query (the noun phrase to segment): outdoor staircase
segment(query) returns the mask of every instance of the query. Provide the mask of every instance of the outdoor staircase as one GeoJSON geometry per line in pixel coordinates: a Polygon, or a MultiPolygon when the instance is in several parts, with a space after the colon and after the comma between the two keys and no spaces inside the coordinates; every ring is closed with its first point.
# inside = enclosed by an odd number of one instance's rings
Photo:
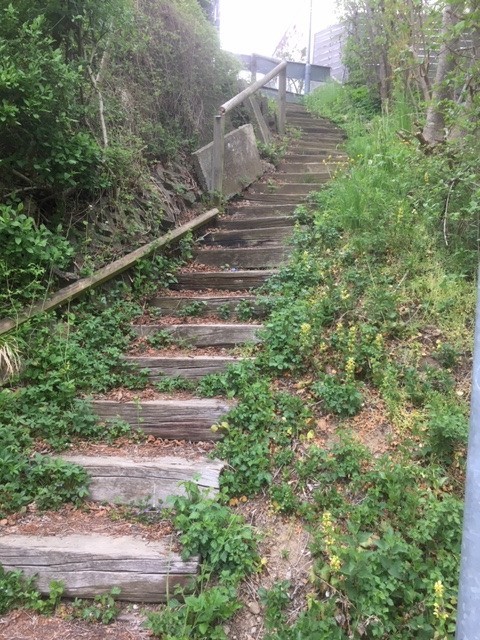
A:
{"type": "MultiPolygon", "coordinates": [[[[223,370],[239,358],[236,347],[257,341],[263,313],[262,305],[255,302],[255,289],[264,283],[288,256],[294,221],[292,214],[296,206],[328,180],[346,156],[342,149],[344,134],[328,121],[312,117],[299,105],[287,105],[287,122],[298,130],[277,172],[259,180],[246,191],[242,200],[230,204],[215,228],[206,231],[195,247],[193,262],[179,274],[177,283],[170,290],[162,291],[151,301],[155,323],[135,325],[134,330],[140,338],[164,331],[190,347],[125,356],[125,360],[147,370],[152,383],[167,375],[194,379],[223,370]],[[254,316],[251,322],[239,322],[236,314],[239,303],[252,305],[254,316]],[[202,313],[194,322],[178,314],[195,301],[202,306],[202,313]],[[219,313],[231,315],[228,322],[222,320],[219,313]]],[[[157,602],[165,600],[167,592],[173,593],[175,584],[185,585],[198,570],[200,558],[182,559],[171,536],[151,543],[134,536],[117,537],[64,531],[62,536],[7,535],[0,540],[0,561],[6,569],[23,569],[27,575],[38,575],[39,588],[47,592],[51,579],[63,580],[67,596],[91,597],[117,586],[121,588],[120,598],[129,601],[157,602]]],[[[179,482],[191,480],[213,491],[218,490],[223,463],[198,454],[190,456],[125,457],[120,448],[115,456],[63,456],[84,467],[91,476],[90,496],[93,501],[122,503],[145,501],[156,507],[169,496],[183,492],[179,482]]],[[[187,398],[183,396],[131,401],[96,398],[92,407],[101,421],[119,418],[157,438],[194,442],[215,440],[222,436],[210,429],[230,410],[232,403],[222,399],[187,398]]]]}

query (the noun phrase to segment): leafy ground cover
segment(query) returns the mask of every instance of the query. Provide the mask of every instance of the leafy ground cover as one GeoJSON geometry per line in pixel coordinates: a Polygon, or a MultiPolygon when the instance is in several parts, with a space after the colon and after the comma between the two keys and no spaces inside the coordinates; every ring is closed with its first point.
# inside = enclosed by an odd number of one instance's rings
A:
{"type": "MultiPolygon", "coordinates": [[[[270,640],[345,639],[349,638],[442,639],[453,637],[458,573],[462,499],[478,236],[478,183],[473,146],[425,155],[408,135],[411,125],[408,110],[400,104],[395,115],[375,117],[356,92],[335,88],[311,97],[309,108],[343,123],[348,133],[349,166],[305,206],[298,207],[293,257],[261,292],[269,311],[262,344],[249,354],[256,356],[225,373],[203,379],[194,390],[201,395],[236,397],[237,405],[215,428],[225,435],[214,454],[228,460],[219,500],[203,497],[193,485],[172,503],[170,515],[187,553],[201,553],[205,561],[193,595],[174,594],[167,607],[147,614],[147,626],[153,634],[165,640],[248,637],[240,619],[245,616],[245,583],[261,585],[255,596],[262,621],[256,636],[270,640]],[[294,526],[309,540],[310,558],[303,588],[287,577],[261,581],[268,570],[260,523],[254,531],[241,516],[252,522],[254,509],[294,526]]],[[[120,371],[120,356],[128,341],[124,328],[138,308],[96,297],[85,316],[79,304],[52,331],[39,324],[29,346],[22,381],[1,393],[2,420],[15,428],[15,439],[4,429],[8,495],[0,500],[18,510],[39,497],[26,489],[39,486],[35,474],[40,474],[46,493],[59,484],[65,488],[64,500],[81,500],[86,485],[78,470],[58,469],[32,455],[39,437],[58,449],[74,436],[102,437],[84,405],[77,405],[77,393],[107,389],[117,384],[141,386],[141,375],[120,371]],[[94,368],[86,366],[92,353],[96,353],[94,368]]],[[[3,610],[24,601],[34,607],[54,607],[55,599],[42,606],[18,576],[0,576],[10,596],[0,601],[3,610]]],[[[111,597],[92,605],[95,620],[111,621],[111,597]]],[[[147,263],[136,274],[137,289],[143,290],[151,268],[147,263]]],[[[171,263],[161,264],[164,276],[171,278],[171,263]]]]}

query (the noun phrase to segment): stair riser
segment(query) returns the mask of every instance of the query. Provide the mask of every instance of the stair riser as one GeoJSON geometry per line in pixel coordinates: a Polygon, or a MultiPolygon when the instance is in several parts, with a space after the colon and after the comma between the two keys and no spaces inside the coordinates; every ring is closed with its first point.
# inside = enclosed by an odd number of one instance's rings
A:
{"type": "Polygon", "coordinates": [[[291,145],[289,153],[285,155],[286,160],[293,155],[312,156],[318,156],[328,158],[329,156],[336,157],[340,156],[345,158],[347,157],[344,151],[335,149],[323,150],[317,147],[303,147],[291,145]]]}
{"type": "Polygon", "coordinates": [[[231,407],[223,403],[204,403],[192,401],[163,402],[147,401],[121,403],[113,401],[92,401],[92,407],[99,420],[107,422],[116,419],[120,419],[130,424],[132,428],[140,430],[149,435],[165,439],[195,441],[215,441],[222,437],[219,432],[212,432],[211,426],[217,423],[227,414],[231,407]]]}
{"type": "Polygon", "coordinates": [[[275,216],[280,217],[293,213],[295,209],[295,205],[289,204],[257,204],[259,205],[254,205],[242,207],[235,206],[233,205],[227,209],[227,214],[232,216],[237,214],[256,219],[263,218],[270,218],[275,216]]]}
{"type": "Polygon", "coordinates": [[[273,272],[264,271],[250,272],[202,272],[180,274],[177,278],[177,282],[171,287],[177,290],[191,290],[195,291],[210,290],[214,289],[218,290],[239,291],[254,289],[260,287],[271,276],[273,272]]]}
{"type": "Polygon", "coordinates": [[[260,184],[255,187],[255,194],[278,195],[286,193],[291,194],[297,194],[305,196],[311,191],[316,189],[315,184],[307,183],[288,183],[284,184],[278,183],[274,185],[264,185],[260,184]]]}
{"type": "Polygon", "coordinates": [[[281,194],[265,194],[249,193],[247,197],[250,201],[256,205],[258,203],[274,205],[281,204],[288,204],[296,206],[302,200],[302,196],[297,194],[291,194],[287,193],[281,194]]]}
{"type": "Polygon", "coordinates": [[[224,325],[218,324],[212,325],[177,325],[173,326],[157,325],[141,325],[133,327],[135,334],[141,337],[153,336],[160,331],[168,333],[175,340],[184,341],[189,345],[196,347],[232,347],[247,343],[257,343],[259,339],[256,334],[261,327],[258,325],[248,325],[240,324],[224,325]]]}
{"type": "Polygon", "coordinates": [[[315,173],[306,171],[308,172],[303,173],[295,172],[286,173],[282,172],[277,174],[277,178],[278,182],[290,184],[308,184],[316,186],[324,184],[329,181],[331,177],[329,173],[323,169],[323,171],[315,173]]]}
{"type": "Polygon", "coordinates": [[[289,254],[289,249],[286,247],[278,247],[267,248],[237,249],[233,248],[225,250],[200,250],[195,253],[195,258],[199,263],[220,268],[224,266],[233,267],[244,269],[256,269],[276,267],[286,260],[289,254]]]}
{"type": "Polygon", "coordinates": [[[284,227],[289,226],[294,226],[295,220],[293,216],[288,216],[257,217],[246,214],[242,217],[237,216],[231,220],[228,216],[222,219],[219,225],[219,230],[234,231],[256,228],[260,229],[276,227],[280,226],[284,227]]]}
{"type": "Polygon", "coordinates": [[[175,587],[187,587],[198,571],[199,563],[198,556],[184,562],[170,541],[145,541],[139,537],[109,537],[96,534],[70,535],[63,536],[47,536],[43,537],[22,535],[5,536],[0,542],[0,562],[6,571],[19,570],[27,577],[36,577],[35,586],[43,594],[49,594],[52,580],[61,582],[64,588],[62,595],[69,598],[89,598],[108,593],[114,587],[120,587],[120,594],[116,598],[123,601],[160,603],[167,600],[167,596],[175,591],[175,587]]]}
{"type": "MultiPolygon", "coordinates": [[[[319,162],[298,162],[292,161],[287,155],[278,168],[279,171],[297,174],[303,171],[306,176],[310,174],[314,175],[317,174],[321,174],[327,182],[331,177],[331,173],[325,163],[324,158],[319,162]]],[[[282,176],[283,174],[277,174],[282,176]]]]}
{"type": "Polygon", "coordinates": [[[335,150],[344,148],[344,141],[336,139],[334,140],[326,140],[320,137],[309,135],[292,143],[289,147],[289,150],[297,148],[312,147],[320,149],[323,151],[331,150],[335,150]]]}
{"type": "Polygon", "coordinates": [[[127,361],[137,365],[140,369],[148,371],[148,376],[150,381],[155,382],[162,380],[165,376],[172,377],[179,377],[191,380],[197,380],[211,374],[224,372],[229,366],[241,360],[233,357],[196,357],[184,358],[174,357],[170,358],[148,357],[132,357],[126,358],[127,361]]]}
{"type": "MultiPolygon", "coordinates": [[[[292,236],[292,226],[286,227],[275,227],[264,229],[255,229],[236,231],[225,231],[211,232],[203,238],[202,243],[206,245],[219,245],[227,247],[239,247],[256,246],[264,244],[283,243],[292,236]]],[[[251,194],[257,197],[263,194],[251,194]]]]}
{"type": "Polygon", "coordinates": [[[205,459],[191,461],[181,458],[161,458],[151,461],[134,460],[117,457],[61,456],[64,461],[81,466],[88,474],[90,479],[89,490],[89,497],[91,501],[115,504],[128,504],[141,502],[153,506],[161,505],[171,496],[185,495],[184,482],[194,482],[201,488],[216,492],[219,487],[219,474],[224,464],[205,459]]]}
{"type": "Polygon", "coordinates": [[[330,157],[323,155],[316,155],[293,153],[284,157],[284,161],[282,163],[282,167],[290,168],[294,165],[297,166],[301,166],[301,163],[305,161],[309,163],[321,164],[325,169],[339,165],[345,165],[348,159],[347,156],[330,157]]]}
{"type": "Polygon", "coordinates": [[[235,315],[235,311],[242,302],[247,303],[251,306],[252,312],[255,316],[259,316],[263,315],[262,307],[255,303],[255,296],[216,297],[196,296],[195,298],[187,297],[183,298],[175,297],[157,297],[150,302],[150,306],[161,309],[164,315],[176,315],[184,309],[190,306],[195,302],[202,302],[202,310],[199,316],[206,315],[215,314],[222,310],[228,309],[232,315],[235,315]]]}

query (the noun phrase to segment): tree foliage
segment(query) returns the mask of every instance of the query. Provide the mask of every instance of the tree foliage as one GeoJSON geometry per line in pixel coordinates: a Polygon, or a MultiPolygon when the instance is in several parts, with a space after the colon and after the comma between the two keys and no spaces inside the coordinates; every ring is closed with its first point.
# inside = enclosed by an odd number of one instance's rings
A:
{"type": "Polygon", "coordinates": [[[123,250],[161,233],[163,213],[182,205],[182,192],[191,189],[187,201],[191,204],[196,188],[184,167],[167,172],[162,168],[152,181],[151,164],[161,162],[165,164],[209,138],[215,108],[232,95],[236,66],[220,49],[217,32],[207,18],[216,3],[185,0],[45,0],[41,3],[0,0],[0,201],[1,209],[0,245],[9,247],[13,236],[24,251],[6,251],[1,259],[0,290],[12,301],[20,284],[29,292],[38,292],[53,268],[76,272],[88,265],[100,265],[123,250]],[[61,260],[52,252],[48,263],[45,250],[39,262],[37,238],[44,238],[48,228],[56,236],[51,246],[63,246],[61,260]],[[77,257],[74,264],[67,265],[74,252],[67,245],[62,229],[68,229],[77,257]],[[183,179],[189,186],[184,190],[180,183],[183,179]]]}
{"type": "Polygon", "coordinates": [[[416,109],[420,118],[427,121],[420,137],[423,143],[433,145],[442,142],[460,129],[471,131],[478,107],[480,50],[479,9],[477,0],[455,0],[451,2],[432,3],[426,0],[344,0],[343,6],[349,37],[345,58],[352,84],[369,87],[373,101],[378,100],[384,110],[390,110],[396,95],[405,96],[416,109]]]}

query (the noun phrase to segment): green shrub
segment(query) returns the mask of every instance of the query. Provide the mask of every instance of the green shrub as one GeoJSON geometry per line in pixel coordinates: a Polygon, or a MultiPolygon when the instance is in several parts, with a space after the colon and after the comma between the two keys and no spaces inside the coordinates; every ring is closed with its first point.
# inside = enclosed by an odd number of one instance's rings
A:
{"type": "Polygon", "coordinates": [[[256,537],[251,527],[245,524],[241,517],[232,513],[228,507],[224,506],[216,499],[206,497],[194,483],[188,481],[185,485],[186,497],[177,496],[171,499],[174,512],[173,523],[181,531],[180,540],[183,546],[183,556],[187,558],[195,554],[202,555],[205,570],[221,577],[224,582],[235,583],[253,572],[258,566],[258,553],[256,549],[256,537]]]}
{"type": "Polygon", "coordinates": [[[352,382],[342,380],[334,376],[325,376],[321,381],[312,385],[312,389],[317,396],[321,399],[325,411],[341,416],[353,416],[358,413],[362,405],[363,397],[356,385],[352,382]]]}

